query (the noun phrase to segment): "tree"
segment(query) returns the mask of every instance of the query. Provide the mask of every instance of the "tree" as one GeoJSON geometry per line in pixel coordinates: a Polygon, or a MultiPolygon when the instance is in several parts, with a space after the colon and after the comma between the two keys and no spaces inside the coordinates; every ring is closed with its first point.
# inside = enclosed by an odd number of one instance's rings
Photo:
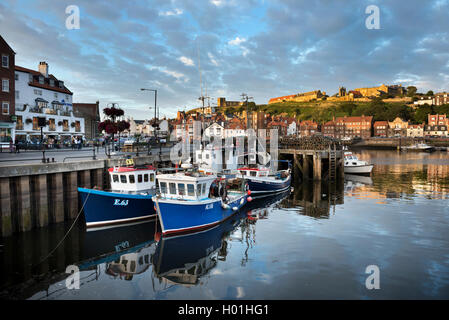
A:
{"type": "Polygon", "coordinates": [[[417,88],[414,86],[408,86],[407,89],[407,96],[409,97],[413,97],[417,92],[417,88]]]}
{"type": "Polygon", "coordinates": [[[429,90],[426,95],[429,96],[433,96],[434,94],[435,93],[431,90],[429,90]]]}

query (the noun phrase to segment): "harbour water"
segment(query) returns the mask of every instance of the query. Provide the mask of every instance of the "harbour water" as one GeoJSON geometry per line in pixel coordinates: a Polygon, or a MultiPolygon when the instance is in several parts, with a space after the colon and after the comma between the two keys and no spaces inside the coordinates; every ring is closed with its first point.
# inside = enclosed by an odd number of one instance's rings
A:
{"type": "Polygon", "coordinates": [[[360,158],[376,164],[371,177],[346,176],[346,181],[338,185],[315,183],[295,184],[293,192],[253,201],[246,209],[216,228],[192,235],[154,240],[159,228],[154,221],[134,226],[89,232],[79,223],[72,229],[65,240],[48,258],[44,259],[63,237],[71,223],[55,225],[0,239],[0,299],[290,299],[449,299],[449,154],[445,152],[425,153],[399,153],[395,151],[362,151],[354,153],[360,158]],[[80,288],[69,290],[66,286],[66,267],[75,264],[80,270],[80,288]],[[367,289],[365,281],[370,275],[365,268],[373,265],[379,268],[379,289],[367,289]]]}

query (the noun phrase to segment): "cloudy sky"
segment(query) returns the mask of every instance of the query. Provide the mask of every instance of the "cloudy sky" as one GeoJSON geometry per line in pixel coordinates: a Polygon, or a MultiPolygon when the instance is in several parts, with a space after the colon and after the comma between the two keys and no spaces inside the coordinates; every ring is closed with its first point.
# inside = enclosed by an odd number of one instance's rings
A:
{"type": "Polygon", "coordinates": [[[381,0],[258,0],[156,0],[152,1],[134,0],[115,1],[97,0],[0,0],[0,33],[16,52],[16,65],[37,70],[39,61],[46,61],[52,74],[65,81],[66,86],[74,93],[74,102],[94,102],[99,99],[102,108],[110,102],[118,102],[127,114],[137,119],[150,118],[153,113],[154,94],[139,88],[157,89],[160,114],[173,117],[177,111],[199,106],[198,98],[201,93],[199,65],[201,66],[203,89],[211,98],[211,104],[215,104],[218,97],[225,97],[229,100],[239,100],[242,92],[248,93],[259,104],[265,103],[272,97],[319,89],[333,95],[341,84],[348,89],[385,84],[416,85],[420,92],[449,90],[449,0],[381,0]],[[80,13],[80,29],[66,29],[66,8],[71,5],[78,6],[80,13]],[[368,29],[366,7],[376,5],[380,11],[380,29],[368,29]]]}

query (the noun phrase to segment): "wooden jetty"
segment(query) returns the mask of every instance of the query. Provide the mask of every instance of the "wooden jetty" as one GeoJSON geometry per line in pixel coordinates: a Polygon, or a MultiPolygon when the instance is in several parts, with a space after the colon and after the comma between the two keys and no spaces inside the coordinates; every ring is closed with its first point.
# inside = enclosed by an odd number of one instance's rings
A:
{"type": "Polygon", "coordinates": [[[344,179],[344,154],[340,142],[331,138],[320,136],[311,136],[313,137],[293,138],[285,138],[280,140],[279,147],[279,154],[283,157],[293,161],[293,173],[296,181],[299,173],[302,180],[317,180],[315,181],[325,180],[334,181],[338,179],[344,179]]]}

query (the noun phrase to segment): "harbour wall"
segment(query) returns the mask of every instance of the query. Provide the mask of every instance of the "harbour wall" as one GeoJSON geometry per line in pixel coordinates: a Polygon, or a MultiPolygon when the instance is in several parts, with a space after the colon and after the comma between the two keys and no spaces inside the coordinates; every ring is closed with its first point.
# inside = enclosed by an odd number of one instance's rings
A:
{"type": "MultiPolygon", "coordinates": [[[[18,232],[23,232],[53,224],[75,219],[82,205],[78,198],[77,187],[104,189],[109,186],[109,177],[106,170],[111,167],[123,164],[123,159],[106,159],[64,163],[33,164],[12,166],[0,167],[0,237],[6,237],[18,232]]],[[[151,164],[158,162],[169,162],[169,154],[162,154],[162,156],[156,155],[142,156],[133,158],[136,165],[151,164]]]]}

